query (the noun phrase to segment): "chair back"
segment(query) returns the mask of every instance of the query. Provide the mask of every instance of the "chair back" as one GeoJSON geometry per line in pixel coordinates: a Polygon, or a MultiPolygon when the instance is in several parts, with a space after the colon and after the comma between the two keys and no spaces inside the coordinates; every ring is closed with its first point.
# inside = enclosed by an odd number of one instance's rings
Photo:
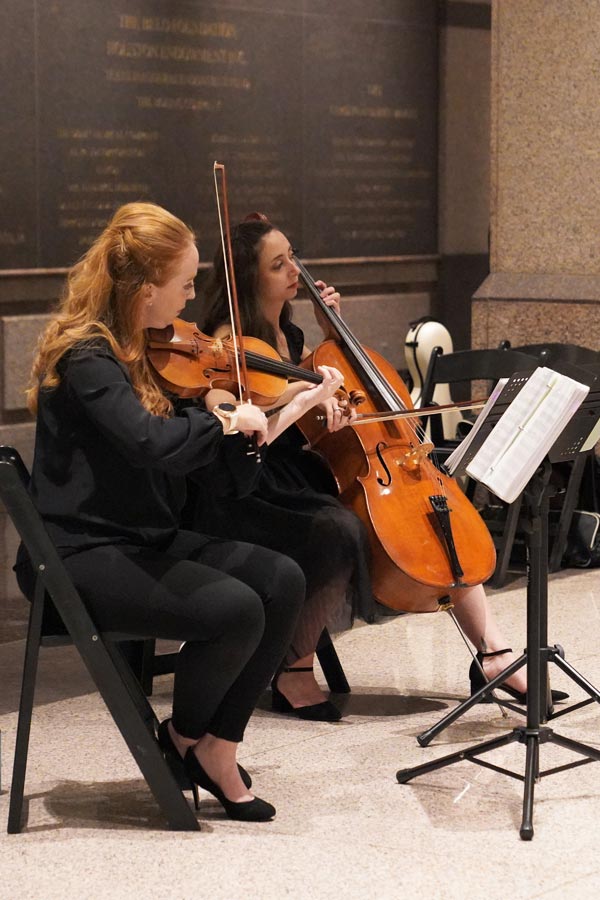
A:
{"type": "Polygon", "coordinates": [[[70,634],[84,627],[89,634],[96,630],[69,575],[64,567],[63,563],[28,492],[29,472],[17,450],[9,446],[0,446],[0,497],[29,555],[36,578],[36,590],[44,590],[51,599],[70,634]]]}
{"type": "Polygon", "coordinates": [[[510,376],[517,372],[531,372],[540,365],[539,359],[529,354],[511,349],[481,349],[457,351],[450,354],[444,354],[441,347],[435,347],[431,354],[423,391],[422,407],[431,404],[436,384],[441,383],[454,384],[483,380],[497,381],[501,378],[510,376]]]}
{"type": "Polygon", "coordinates": [[[589,348],[573,344],[552,342],[522,345],[513,349],[509,340],[503,340],[500,345],[503,348],[510,349],[529,354],[538,358],[540,364],[554,369],[564,363],[584,368],[600,366],[600,352],[589,348]]]}
{"type": "MultiPolygon", "coordinates": [[[[473,394],[472,382],[481,381],[489,381],[496,383],[500,378],[509,377],[517,372],[531,373],[540,363],[536,358],[524,353],[508,349],[479,349],[458,351],[448,354],[443,353],[442,347],[435,347],[432,351],[423,389],[421,407],[431,406],[434,401],[435,388],[438,383],[465,386],[465,395],[461,397],[453,394],[452,400],[471,399],[473,394]]],[[[439,416],[430,417],[432,441],[440,448],[444,442],[444,434],[437,421],[439,416]]]]}

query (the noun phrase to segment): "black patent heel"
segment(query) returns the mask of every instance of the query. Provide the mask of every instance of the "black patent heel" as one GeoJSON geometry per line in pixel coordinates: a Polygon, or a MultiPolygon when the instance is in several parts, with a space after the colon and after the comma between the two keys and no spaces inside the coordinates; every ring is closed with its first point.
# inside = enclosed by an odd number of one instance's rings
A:
{"type": "MultiPolygon", "coordinates": [[[[488,681],[482,672],[483,664],[484,659],[501,655],[513,652],[511,647],[502,650],[485,652],[481,651],[477,652],[476,656],[477,662],[473,661],[470,666],[469,673],[471,692],[471,696],[486,685],[488,681]]],[[[502,683],[495,688],[511,695],[519,704],[527,705],[527,696],[526,692],[521,692],[506,683],[502,683]]],[[[555,690],[551,690],[551,695],[553,703],[559,702],[568,699],[569,695],[563,691],[555,690]]],[[[493,698],[488,696],[481,702],[493,702],[493,698]]]]}

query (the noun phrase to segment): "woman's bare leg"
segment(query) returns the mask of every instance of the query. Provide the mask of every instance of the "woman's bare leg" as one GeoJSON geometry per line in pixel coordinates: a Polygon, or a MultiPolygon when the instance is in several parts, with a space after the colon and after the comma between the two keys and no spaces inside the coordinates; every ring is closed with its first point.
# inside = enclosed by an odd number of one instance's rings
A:
{"type": "Polygon", "coordinates": [[[241,778],[236,759],[238,744],[215,736],[208,733],[198,740],[190,739],[183,737],[176,732],[170,720],[168,724],[169,733],[181,756],[184,757],[187,751],[191,747],[202,767],[208,775],[222,791],[227,799],[236,802],[252,800],[254,796],[248,791],[241,778]]]}
{"type": "MultiPolygon", "coordinates": [[[[321,690],[312,671],[302,672],[295,671],[289,672],[281,671],[278,676],[276,683],[278,689],[291,704],[295,708],[321,703],[327,699],[326,695],[321,690]]],[[[292,663],[289,667],[293,669],[312,668],[314,661],[314,653],[311,653],[292,663]]]]}
{"type": "MultiPolygon", "coordinates": [[[[488,652],[505,649],[512,646],[502,632],[494,616],[482,585],[478,585],[470,588],[457,589],[452,594],[456,619],[476,650],[488,652]]],[[[515,658],[515,653],[510,653],[484,660],[484,670],[489,679],[493,678],[509,665],[515,658]]],[[[506,681],[513,687],[522,692],[527,690],[526,669],[524,665],[506,681]]]]}

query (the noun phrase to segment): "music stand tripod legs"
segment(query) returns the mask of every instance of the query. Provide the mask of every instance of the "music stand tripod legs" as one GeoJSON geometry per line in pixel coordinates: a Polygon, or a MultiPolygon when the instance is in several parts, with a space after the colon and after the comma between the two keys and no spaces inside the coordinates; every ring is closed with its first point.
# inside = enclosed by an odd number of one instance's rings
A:
{"type": "MultiPolygon", "coordinates": [[[[523,809],[520,836],[523,840],[531,840],[533,836],[533,803],[535,782],[548,775],[595,761],[600,761],[600,750],[558,734],[552,729],[541,725],[542,697],[546,698],[548,690],[547,663],[554,662],[591,697],[554,715],[550,709],[547,718],[552,718],[595,701],[600,703],[600,692],[564,660],[562,647],[547,647],[548,484],[551,470],[551,463],[547,459],[531,479],[524,492],[529,512],[527,608],[527,647],[525,653],[502,673],[429,731],[437,733],[488,693],[526,662],[528,684],[526,725],[516,727],[509,733],[412,768],[399,770],[396,775],[398,783],[405,783],[416,777],[466,759],[477,764],[516,778],[524,783],[523,809]],[[526,749],[525,770],[523,775],[491,763],[481,758],[484,754],[514,742],[524,743],[526,749]],[[539,746],[544,743],[554,743],[585,758],[545,770],[539,770],[539,746]]],[[[432,736],[425,732],[419,743],[428,743],[432,736]]]]}

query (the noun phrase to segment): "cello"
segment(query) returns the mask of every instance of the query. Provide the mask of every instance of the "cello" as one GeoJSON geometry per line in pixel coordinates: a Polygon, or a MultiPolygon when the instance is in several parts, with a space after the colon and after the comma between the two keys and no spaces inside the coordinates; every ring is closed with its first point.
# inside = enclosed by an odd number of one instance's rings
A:
{"type": "Polygon", "coordinates": [[[340,501],[355,512],[367,528],[372,556],[371,576],[374,595],[379,602],[393,609],[414,612],[432,612],[442,608],[450,589],[472,586],[486,581],[495,570],[495,547],[486,525],[456,481],[438,470],[429,457],[434,445],[423,441],[421,427],[402,415],[413,408],[409,392],[393,366],[373,350],[362,347],[340,316],[325,304],[309,272],[297,258],[293,259],[314,306],[326,317],[336,338],[322,342],[301,364],[313,370],[321,364],[333,366],[343,373],[346,392],[356,391],[366,396],[361,407],[366,422],[350,422],[347,428],[331,433],[325,430],[320,416],[312,409],[298,423],[310,445],[326,459],[337,483],[340,501]]]}

